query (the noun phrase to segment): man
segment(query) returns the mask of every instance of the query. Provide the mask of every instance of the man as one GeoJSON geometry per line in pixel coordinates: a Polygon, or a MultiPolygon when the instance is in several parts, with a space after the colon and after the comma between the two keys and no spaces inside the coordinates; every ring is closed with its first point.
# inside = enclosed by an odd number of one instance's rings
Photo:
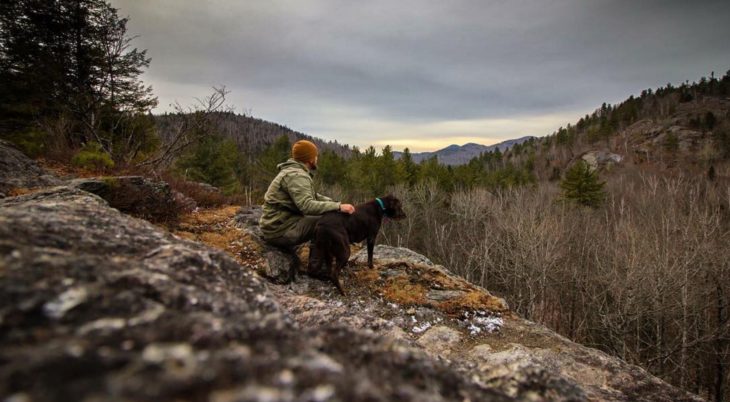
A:
{"type": "MultiPolygon", "coordinates": [[[[294,246],[313,239],[315,225],[322,214],[329,211],[340,211],[344,213],[352,214],[355,210],[354,205],[337,202],[316,192],[313,183],[313,175],[317,168],[318,156],[318,150],[315,144],[306,140],[300,140],[293,145],[291,158],[277,166],[279,172],[270,185],[264,197],[263,214],[259,222],[265,241],[287,251],[292,255],[294,251],[294,246]]],[[[292,265],[289,279],[294,281],[298,264],[298,259],[291,261],[292,265]]],[[[310,262],[317,257],[310,251],[310,262]]]]}

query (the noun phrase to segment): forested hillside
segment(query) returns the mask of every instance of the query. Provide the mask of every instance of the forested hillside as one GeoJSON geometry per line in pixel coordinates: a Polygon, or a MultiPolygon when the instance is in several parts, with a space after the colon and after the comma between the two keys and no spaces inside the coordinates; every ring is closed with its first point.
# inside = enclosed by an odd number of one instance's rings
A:
{"type": "Polygon", "coordinates": [[[720,79],[713,77],[694,83],[648,90],[617,105],[607,105],[548,136],[516,146],[505,153],[484,154],[461,169],[437,168],[441,174],[395,191],[404,196],[409,214],[407,224],[387,227],[385,233],[390,243],[410,247],[458,269],[460,275],[505,297],[520,314],[543,323],[574,340],[604,350],[643,367],[677,385],[716,401],[728,399],[728,362],[730,358],[730,248],[730,86],[730,73],[720,79]],[[503,178],[491,182],[486,177],[503,178]]]}

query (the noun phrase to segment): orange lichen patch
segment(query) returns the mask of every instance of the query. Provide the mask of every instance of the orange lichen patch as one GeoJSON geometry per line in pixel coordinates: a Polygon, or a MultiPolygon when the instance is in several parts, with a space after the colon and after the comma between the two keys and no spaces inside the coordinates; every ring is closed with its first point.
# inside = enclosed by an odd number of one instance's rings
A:
{"type": "Polygon", "coordinates": [[[361,269],[353,272],[353,276],[355,277],[355,281],[359,283],[367,283],[377,281],[380,277],[380,271],[377,269],[361,269]]]}
{"type": "Polygon", "coordinates": [[[437,304],[438,309],[453,315],[459,315],[466,311],[487,310],[493,312],[503,313],[507,311],[507,307],[501,299],[493,296],[491,294],[481,291],[474,290],[458,297],[437,304]]]}
{"type": "Polygon", "coordinates": [[[403,263],[393,263],[384,265],[376,264],[374,269],[364,268],[354,271],[352,275],[355,283],[360,286],[367,288],[372,293],[381,293],[385,299],[391,302],[406,306],[421,305],[429,305],[425,297],[427,288],[421,279],[409,272],[410,265],[403,263]],[[387,270],[403,271],[395,275],[392,272],[384,275],[387,270]]]}
{"type": "Polygon", "coordinates": [[[189,240],[196,240],[196,238],[195,234],[189,232],[183,231],[175,231],[174,234],[182,238],[189,240]]]}
{"type": "Polygon", "coordinates": [[[14,188],[9,191],[8,196],[12,197],[17,196],[28,194],[38,191],[39,189],[19,188],[14,188]]]}
{"type": "Polygon", "coordinates": [[[453,276],[444,275],[444,273],[438,270],[424,266],[422,272],[422,277],[433,285],[430,287],[457,290],[473,290],[474,286],[463,279],[453,276]]]}
{"type": "Polygon", "coordinates": [[[411,280],[413,279],[404,275],[390,278],[389,280],[385,281],[382,292],[385,298],[390,301],[404,306],[419,305],[423,305],[427,304],[425,299],[426,289],[419,283],[411,280]]]}

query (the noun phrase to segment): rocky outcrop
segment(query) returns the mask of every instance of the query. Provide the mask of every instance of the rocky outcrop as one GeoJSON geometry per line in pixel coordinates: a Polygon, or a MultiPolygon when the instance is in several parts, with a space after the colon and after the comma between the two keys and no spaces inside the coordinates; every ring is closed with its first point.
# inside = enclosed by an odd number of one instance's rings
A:
{"type": "MultiPolygon", "coordinates": [[[[344,280],[352,291],[343,298],[330,283],[303,276],[292,286],[268,283],[253,271],[263,258],[240,263],[223,252],[169,234],[147,222],[121,213],[97,196],[75,188],[58,187],[0,201],[0,396],[8,400],[55,401],[137,400],[286,401],[389,401],[626,400],[692,401],[697,399],[630,365],[595,350],[577,345],[541,326],[511,315],[503,301],[431,264],[423,263],[425,256],[377,260],[373,270],[353,260],[344,280]]],[[[256,242],[254,229],[242,230],[245,247],[256,242]]],[[[256,218],[241,212],[234,221],[241,225],[256,218]]]]}
{"type": "Polygon", "coordinates": [[[32,188],[60,184],[60,180],[44,171],[37,163],[29,158],[7,141],[0,140],[0,198],[8,195],[11,190],[32,188]]]}
{"type": "Polygon", "coordinates": [[[84,178],[73,180],[69,183],[69,186],[95,194],[107,201],[109,205],[125,213],[155,222],[166,222],[174,219],[180,210],[194,208],[194,205],[190,205],[191,200],[181,194],[176,195],[166,182],[150,180],[141,176],[110,176],[106,177],[84,178]]]}
{"type": "Polygon", "coordinates": [[[603,150],[605,151],[591,151],[587,152],[581,156],[581,159],[589,165],[591,169],[595,170],[602,169],[609,169],[614,166],[622,162],[624,156],[617,154],[613,153],[603,150]]]}
{"type": "Polygon", "coordinates": [[[169,235],[148,223],[119,213],[98,197],[76,189],[58,188],[0,201],[0,362],[0,395],[15,400],[52,401],[97,400],[323,401],[327,400],[372,401],[510,400],[500,393],[481,386],[446,365],[402,343],[338,323],[303,328],[290,318],[258,276],[221,252],[169,235]]]}
{"type": "MultiPolygon", "coordinates": [[[[373,258],[383,263],[394,262],[406,262],[416,264],[420,264],[432,266],[434,265],[428,258],[407,248],[401,247],[396,247],[384,245],[376,245],[374,249],[373,258]]],[[[367,249],[363,249],[351,256],[350,260],[359,263],[367,263],[367,249]]]]}

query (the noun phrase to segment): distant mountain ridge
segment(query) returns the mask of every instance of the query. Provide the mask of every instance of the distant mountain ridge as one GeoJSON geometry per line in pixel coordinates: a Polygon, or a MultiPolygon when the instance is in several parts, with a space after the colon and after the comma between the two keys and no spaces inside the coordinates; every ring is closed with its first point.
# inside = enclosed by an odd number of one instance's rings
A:
{"type": "MultiPolygon", "coordinates": [[[[490,146],[474,143],[469,143],[462,145],[453,144],[437,151],[413,153],[411,154],[414,162],[418,163],[434,156],[438,159],[439,163],[447,165],[460,165],[468,163],[471,159],[478,156],[483,153],[492,152],[498,149],[503,152],[517,144],[523,143],[536,137],[530,136],[522,137],[505,141],[490,146]]],[[[392,153],[397,160],[402,156],[402,152],[396,151],[392,153]]]]}

